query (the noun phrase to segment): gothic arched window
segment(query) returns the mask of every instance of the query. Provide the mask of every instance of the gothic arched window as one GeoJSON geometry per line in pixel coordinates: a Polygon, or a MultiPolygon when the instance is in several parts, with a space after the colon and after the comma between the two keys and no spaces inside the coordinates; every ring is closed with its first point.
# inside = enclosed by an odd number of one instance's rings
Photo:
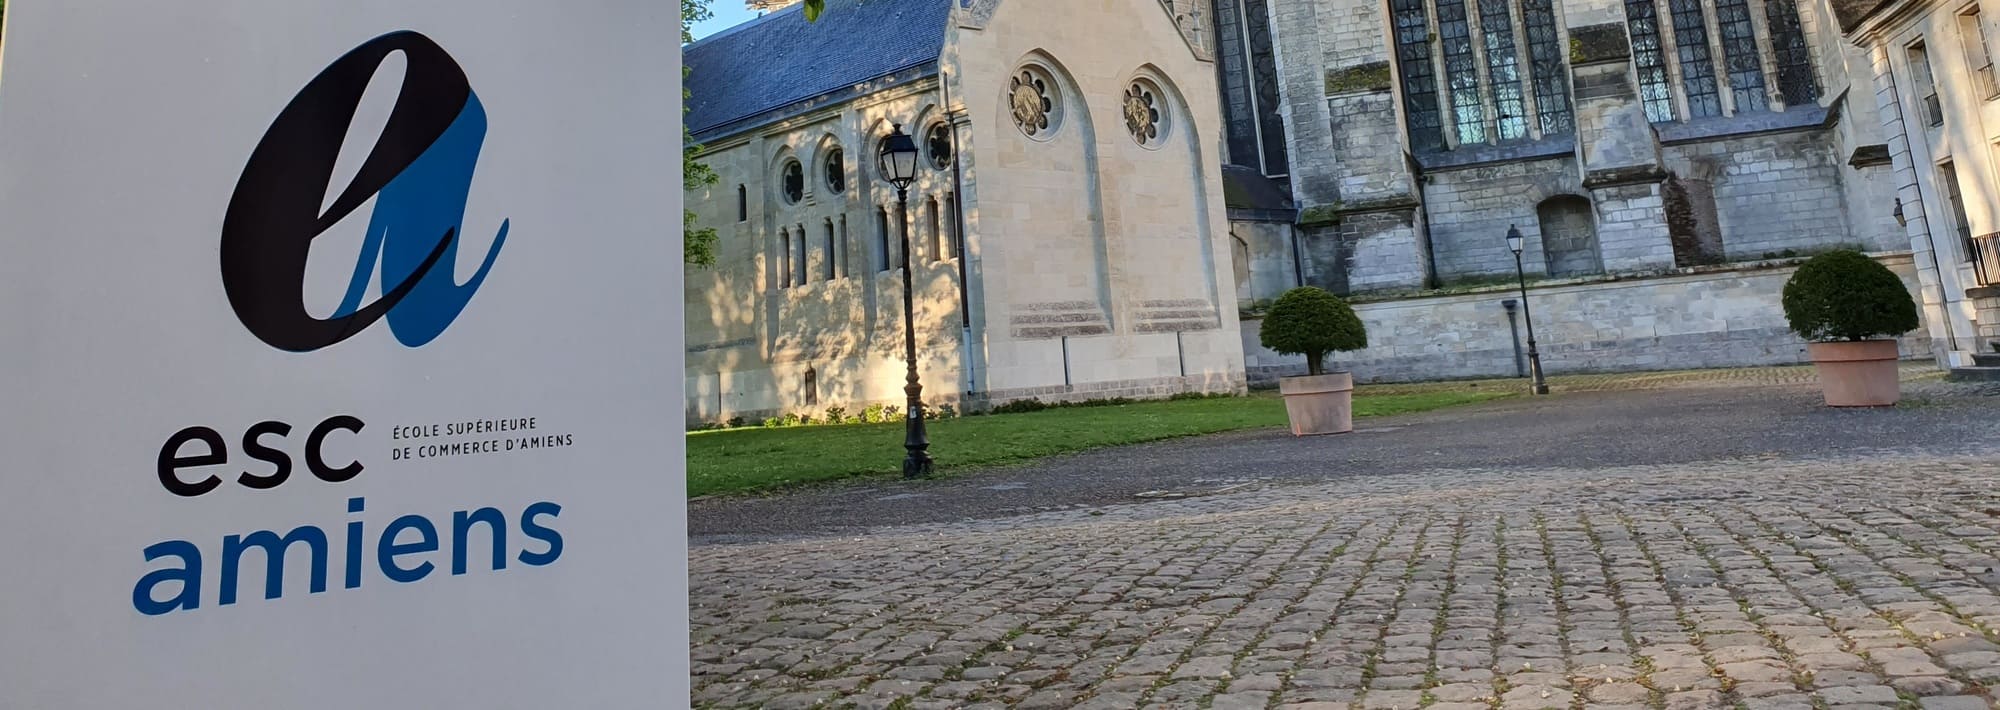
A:
{"type": "Polygon", "coordinates": [[[1389,0],[1405,113],[1413,149],[1423,152],[1564,135],[1574,130],[1568,93],[1569,77],[1551,0],[1389,0]]]}
{"type": "Polygon", "coordinates": [[[1223,114],[1230,163],[1259,169],[1262,174],[1272,177],[1286,175],[1289,169],[1271,29],[1268,0],[1214,0],[1215,55],[1218,65],[1223,114]]]}
{"type": "Polygon", "coordinates": [[[843,151],[839,148],[831,148],[824,163],[825,183],[830,193],[835,194],[844,193],[846,186],[846,165],[843,151]]]}
{"type": "Polygon", "coordinates": [[[1774,60],[1776,96],[1787,108],[1815,103],[1820,93],[1794,0],[1765,0],[1764,11],[1768,32],[1760,37],[1756,31],[1752,7],[1747,0],[1625,0],[1627,23],[1640,98],[1650,121],[1657,122],[1741,114],[1771,109],[1773,77],[1766,76],[1762,60],[1766,50],[1774,60]],[[1671,52],[1662,31],[1671,30],[1671,52]],[[1663,29],[1661,13],[1668,15],[1663,29]],[[1707,31],[1712,21],[1715,33],[1707,31]]]}
{"type": "Polygon", "coordinates": [[[786,161],[781,170],[781,187],[783,197],[787,204],[796,204],[803,200],[805,183],[803,167],[796,159],[786,161]]]}

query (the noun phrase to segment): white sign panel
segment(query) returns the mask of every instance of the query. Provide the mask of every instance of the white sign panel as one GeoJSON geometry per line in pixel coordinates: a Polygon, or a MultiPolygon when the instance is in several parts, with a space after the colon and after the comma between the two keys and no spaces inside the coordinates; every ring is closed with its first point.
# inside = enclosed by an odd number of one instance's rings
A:
{"type": "Polygon", "coordinates": [[[680,422],[681,330],[678,8],[655,0],[175,0],[13,0],[0,56],[0,708],[539,708],[678,707],[687,703],[684,459],[680,422]]]}

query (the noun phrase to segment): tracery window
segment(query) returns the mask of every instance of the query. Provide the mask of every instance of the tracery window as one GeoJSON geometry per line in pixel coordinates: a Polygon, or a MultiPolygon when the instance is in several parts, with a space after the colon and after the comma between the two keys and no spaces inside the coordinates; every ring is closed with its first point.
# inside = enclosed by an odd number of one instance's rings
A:
{"type": "Polygon", "coordinates": [[[1012,117],[1017,126],[1025,135],[1038,140],[1048,140],[1060,125],[1061,105],[1060,87],[1047,72],[1036,66],[1028,66],[1019,70],[1010,81],[1009,100],[1012,117]]]}
{"type": "Polygon", "coordinates": [[[1123,98],[1123,111],[1126,128],[1136,142],[1145,147],[1155,147],[1161,144],[1166,127],[1166,115],[1160,92],[1148,82],[1138,81],[1129,86],[1123,98]]]}
{"type": "Polygon", "coordinates": [[[951,128],[948,124],[940,122],[932,124],[926,131],[924,143],[931,167],[938,170],[946,170],[951,167],[954,151],[951,128]]]}
{"type": "Polygon", "coordinates": [[[1820,92],[1795,0],[1764,0],[1766,34],[1759,37],[1749,0],[1625,0],[1626,16],[1640,97],[1650,121],[1659,122],[1730,115],[1770,110],[1774,92],[1785,107],[1808,105],[1817,101],[1820,92]],[[1767,76],[1762,57],[1768,49],[1775,77],[1767,76]],[[1661,10],[1667,12],[1666,27],[1662,27],[1661,10]],[[1668,32],[1673,51],[1665,51],[1668,32]],[[1730,100],[1721,99],[1725,87],[1730,100]],[[1708,32],[1711,21],[1716,32],[1708,32]]]}
{"type": "Polygon", "coordinates": [[[1526,114],[1511,16],[1509,0],[1479,0],[1480,22],[1485,40],[1484,46],[1489,78],[1491,82],[1498,139],[1504,141],[1522,138],[1528,134],[1526,114]]]}
{"type": "Polygon", "coordinates": [[[1230,162],[1258,169],[1267,176],[1282,176],[1288,172],[1285,130],[1280,112],[1280,98],[1270,24],[1268,0],[1214,0],[1212,17],[1214,22],[1217,65],[1230,162]]]}
{"type": "Polygon", "coordinates": [[[1441,111],[1437,101],[1438,95],[1436,73],[1432,63],[1427,9],[1423,0],[1391,0],[1398,64],[1401,70],[1401,79],[1406,117],[1412,147],[1420,152],[1444,148],[1441,111]]]}
{"type": "Polygon", "coordinates": [[[1701,0],[1668,0],[1670,10],[1682,87],[1689,117],[1706,117],[1722,115],[1715,78],[1715,65],[1710,51],[1701,0]]]}
{"type": "Polygon", "coordinates": [[[1486,142],[1484,105],[1479,94],[1479,72],[1474,60],[1470,27],[1462,0],[1436,0],[1438,30],[1457,141],[1461,144],[1474,144],[1486,142]]]}
{"type": "Polygon", "coordinates": [[[846,164],[844,158],[844,152],[838,148],[833,148],[826,159],[824,167],[825,173],[825,183],[830,193],[835,194],[844,193],[846,186],[846,164]]]}
{"type": "Polygon", "coordinates": [[[787,204],[795,204],[803,200],[805,180],[802,165],[796,160],[788,160],[783,166],[781,172],[781,185],[783,198],[787,204]]]}
{"type": "Polygon", "coordinates": [[[1389,0],[1405,113],[1413,149],[1420,152],[1564,135],[1573,129],[1565,55],[1551,0],[1389,0]]]}
{"type": "Polygon", "coordinates": [[[1569,80],[1563,62],[1564,53],[1557,32],[1550,0],[1522,0],[1522,21],[1528,41],[1534,100],[1543,136],[1569,133],[1574,128],[1568,93],[1569,80]]]}
{"type": "Polygon", "coordinates": [[[1776,64],[1778,84],[1781,96],[1787,106],[1807,105],[1816,102],[1820,94],[1808,48],[1801,25],[1795,0],[1765,0],[1766,16],[1776,64]]]}
{"type": "Polygon", "coordinates": [[[1747,0],[1716,0],[1717,23],[1735,111],[1741,113],[1768,109],[1769,101],[1766,93],[1762,66],[1747,0]]]}
{"type": "Polygon", "coordinates": [[[1640,99],[1649,120],[1656,123],[1672,121],[1676,114],[1667,69],[1666,57],[1661,45],[1657,12],[1654,0],[1626,0],[1628,31],[1635,70],[1638,77],[1640,99]]]}

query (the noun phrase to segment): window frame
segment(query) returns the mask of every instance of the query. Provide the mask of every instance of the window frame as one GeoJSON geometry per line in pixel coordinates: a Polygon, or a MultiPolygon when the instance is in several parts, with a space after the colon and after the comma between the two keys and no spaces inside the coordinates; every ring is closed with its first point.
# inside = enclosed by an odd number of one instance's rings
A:
{"type": "Polygon", "coordinates": [[[838,146],[829,146],[822,161],[822,168],[823,172],[822,183],[828,190],[830,194],[837,195],[845,193],[848,186],[847,173],[847,163],[844,149],[838,146]]]}
{"type": "Polygon", "coordinates": [[[1500,146],[1574,134],[1574,119],[1567,52],[1562,49],[1566,36],[1558,3],[1548,0],[1532,3],[1516,0],[1386,0],[1396,85],[1412,150],[1418,154],[1500,146]]]}
{"type": "Polygon", "coordinates": [[[1637,94],[1650,122],[1657,124],[1721,118],[1815,104],[1822,92],[1812,44],[1806,40],[1797,0],[1624,0],[1625,24],[1638,85],[1637,94]]]}
{"type": "Polygon", "coordinates": [[[1994,64],[1991,53],[1991,45],[1987,40],[1986,28],[1980,6],[1975,2],[1960,9],[1953,17],[1959,33],[1959,40],[1969,73],[1973,78],[1975,89],[1979,91],[1982,101],[2000,100],[2000,80],[1996,80],[1994,64]]]}
{"type": "Polygon", "coordinates": [[[834,221],[829,217],[824,220],[823,229],[824,227],[823,245],[825,262],[821,270],[825,281],[832,281],[838,278],[838,269],[836,233],[834,221]]]}
{"type": "Polygon", "coordinates": [[[1936,162],[1935,167],[1939,184],[1939,196],[1943,199],[1945,208],[1951,213],[1948,225],[1956,232],[1960,263],[1972,264],[1977,256],[1969,215],[1965,209],[1961,182],[1957,177],[1955,160],[1950,156],[1936,162]]]}
{"type": "Polygon", "coordinates": [[[793,276],[792,263],[793,252],[791,231],[789,227],[784,227],[779,230],[778,261],[775,265],[780,275],[778,289],[791,289],[794,285],[792,280],[793,276]]]}
{"type": "Polygon", "coordinates": [[[1942,129],[1945,122],[1934,66],[1930,56],[1927,38],[1921,36],[1903,45],[1904,60],[1913,90],[1912,96],[1917,105],[1919,116],[1927,129],[1942,129]]]}
{"type": "Polygon", "coordinates": [[[795,157],[789,157],[780,164],[778,176],[779,197],[788,205],[797,205],[804,202],[806,194],[806,181],[803,163],[795,157]],[[796,182],[796,195],[794,191],[794,182],[796,182]]]}

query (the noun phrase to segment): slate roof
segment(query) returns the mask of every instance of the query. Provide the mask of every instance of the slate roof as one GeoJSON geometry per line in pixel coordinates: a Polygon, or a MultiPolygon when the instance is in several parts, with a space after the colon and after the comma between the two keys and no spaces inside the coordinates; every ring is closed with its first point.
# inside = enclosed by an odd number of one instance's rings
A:
{"type": "Polygon", "coordinates": [[[1292,208],[1290,195],[1283,187],[1261,174],[1257,169],[1238,165],[1226,164],[1223,168],[1223,181],[1226,207],[1237,209],[1280,210],[1292,208]]]}
{"type": "Polygon", "coordinates": [[[1892,3],[1892,0],[1832,0],[1831,6],[1842,33],[1850,33],[1864,21],[1892,3]]]}
{"type": "Polygon", "coordinates": [[[686,81],[689,92],[687,126],[697,140],[712,139],[769,123],[792,113],[860,93],[856,87],[879,79],[897,83],[936,74],[952,3],[958,0],[826,0],[826,12],[815,22],[806,22],[800,5],[778,11],[685,46],[683,59],[690,72],[686,81]]]}

